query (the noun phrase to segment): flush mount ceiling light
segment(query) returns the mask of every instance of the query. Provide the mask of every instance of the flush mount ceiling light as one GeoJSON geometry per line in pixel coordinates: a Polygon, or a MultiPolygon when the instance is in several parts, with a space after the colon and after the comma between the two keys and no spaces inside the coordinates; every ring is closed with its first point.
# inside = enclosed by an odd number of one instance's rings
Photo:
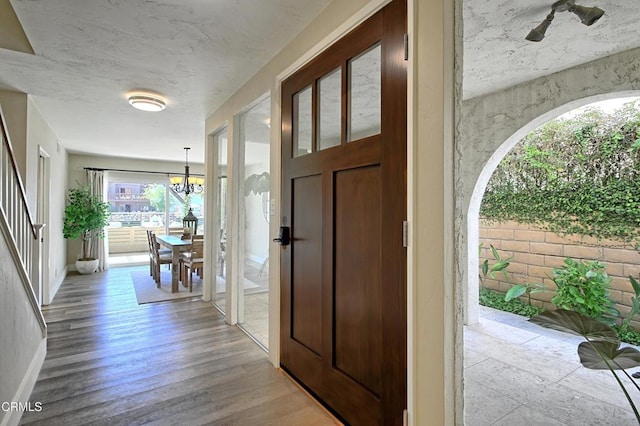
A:
{"type": "Polygon", "coordinates": [[[143,111],[156,112],[164,110],[166,107],[166,101],[161,97],[157,95],[145,93],[146,94],[133,94],[129,96],[128,100],[129,104],[135,108],[143,111]]]}
{"type": "Polygon", "coordinates": [[[596,7],[588,7],[577,5],[575,4],[575,0],[561,0],[554,3],[551,7],[551,11],[540,25],[530,31],[530,33],[526,36],[526,40],[530,41],[539,42],[544,38],[546,30],[547,30],[555,16],[555,12],[561,12],[568,11],[577,15],[580,19],[582,24],[589,26],[593,24],[597,21],[604,15],[604,11],[596,7]]]}

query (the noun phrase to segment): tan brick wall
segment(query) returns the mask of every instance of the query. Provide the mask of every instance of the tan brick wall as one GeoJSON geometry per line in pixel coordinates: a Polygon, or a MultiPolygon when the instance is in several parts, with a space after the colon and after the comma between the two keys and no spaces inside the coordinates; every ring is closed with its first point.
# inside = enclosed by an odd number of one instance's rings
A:
{"type": "MultiPolygon", "coordinates": [[[[489,248],[492,244],[503,258],[512,257],[508,270],[514,283],[535,282],[542,282],[551,290],[555,290],[556,286],[550,278],[554,268],[564,265],[564,258],[570,257],[576,260],[597,260],[605,264],[607,273],[612,277],[611,288],[611,299],[618,303],[617,307],[624,316],[630,309],[631,299],[634,295],[628,276],[633,275],[636,279],[640,279],[640,253],[633,247],[614,240],[597,240],[591,237],[582,237],[578,235],[563,236],[538,228],[534,225],[519,224],[515,222],[491,223],[481,220],[479,234],[483,249],[480,255],[480,264],[487,258],[492,265],[494,260],[489,248]]],[[[501,274],[496,274],[496,279],[487,279],[483,286],[506,293],[511,286],[501,274]]],[[[554,291],[547,292],[534,294],[532,298],[535,305],[547,308],[554,308],[550,301],[554,291]]],[[[640,329],[640,322],[634,322],[635,329],[640,329]]]]}

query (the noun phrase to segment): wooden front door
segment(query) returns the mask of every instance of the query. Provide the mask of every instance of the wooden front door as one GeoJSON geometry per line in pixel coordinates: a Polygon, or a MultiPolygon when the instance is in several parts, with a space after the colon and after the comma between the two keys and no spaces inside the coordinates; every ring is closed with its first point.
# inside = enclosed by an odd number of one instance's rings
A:
{"type": "Polygon", "coordinates": [[[282,86],[282,137],[283,215],[281,225],[290,231],[291,243],[282,246],[281,309],[281,366],[347,423],[355,425],[401,425],[406,404],[406,250],[403,245],[403,222],[406,218],[406,71],[404,40],[406,31],[406,2],[395,0],[285,81],[282,86]]]}

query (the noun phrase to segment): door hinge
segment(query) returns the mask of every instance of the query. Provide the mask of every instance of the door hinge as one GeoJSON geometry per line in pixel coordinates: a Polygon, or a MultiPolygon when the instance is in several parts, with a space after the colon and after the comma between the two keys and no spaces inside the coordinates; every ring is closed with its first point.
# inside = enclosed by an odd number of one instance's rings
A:
{"type": "Polygon", "coordinates": [[[405,409],[403,411],[403,426],[408,426],[408,411],[409,410],[405,409]]]}
{"type": "Polygon", "coordinates": [[[407,61],[409,56],[409,43],[408,34],[404,34],[403,39],[404,37],[404,60],[407,61]]]}
{"type": "Polygon", "coordinates": [[[403,221],[402,228],[402,233],[403,247],[406,248],[408,247],[408,237],[409,239],[408,232],[408,221],[403,221]]]}

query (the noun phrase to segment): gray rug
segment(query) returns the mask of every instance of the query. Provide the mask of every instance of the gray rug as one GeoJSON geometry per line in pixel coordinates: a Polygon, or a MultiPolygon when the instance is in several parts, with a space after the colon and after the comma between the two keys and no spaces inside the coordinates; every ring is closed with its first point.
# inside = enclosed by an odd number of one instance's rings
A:
{"type": "Polygon", "coordinates": [[[195,274],[193,274],[193,292],[189,292],[188,287],[184,287],[179,281],[179,291],[175,293],[171,293],[171,272],[161,267],[161,287],[157,288],[154,280],[149,274],[149,270],[132,271],[131,276],[138,304],[153,303],[184,298],[197,297],[202,295],[202,280],[195,274]]]}

